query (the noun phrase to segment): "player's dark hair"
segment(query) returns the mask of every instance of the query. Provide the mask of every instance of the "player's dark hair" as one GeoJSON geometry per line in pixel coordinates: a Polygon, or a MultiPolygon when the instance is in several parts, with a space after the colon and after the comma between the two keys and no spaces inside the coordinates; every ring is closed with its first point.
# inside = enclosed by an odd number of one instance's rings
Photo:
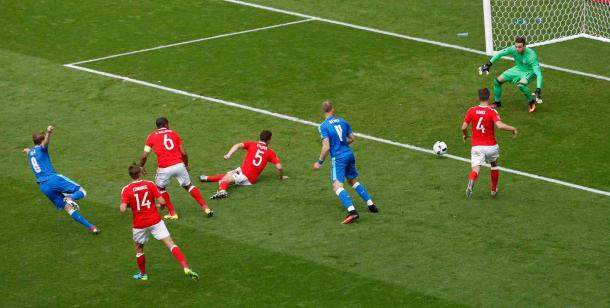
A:
{"type": "Polygon", "coordinates": [[[487,88],[482,88],[484,89],[479,89],[478,92],[479,101],[483,102],[485,101],[489,101],[490,93],[489,89],[487,88]]]}
{"type": "Polygon", "coordinates": [[[32,134],[32,139],[34,144],[37,145],[41,144],[44,139],[44,133],[42,132],[36,132],[32,134]]]}
{"type": "Polygon", "coordinates": [[[129,166],[128,171],[131,178],[134,179],[134,180],[139,178],[140,174],[142,171],[142,167],[138,165],[134,164],[133,164],[129,166]]]}
{"type": "Polygon", "coordinates": [[[324,101],[322,104],[322,110],[324,113],[328,113],[332,111],[333,110],[333,106],[331,101],[327,100],[329,101],[324,101]]]}
{"type": "Polygon", "coordinates": [[[526,45],[526,39],[524,37],[520,36],[518,36],[517,38],[516,36],[515,43],[523,43],[521,44],[526,45]]]}
{"type": "Polygon", "coordinates": [[[260,134],[260,140],[265,142],[269,142],[267,141],[271,140],[272,134],[272,132],[267,130],[262,130],[260,134]]]}
{"type": "Polygon", "coordinates": [[[158,128],[167,127],[167,126],[169,122],[167,118],[163,117],[160,117],[156,119],[156,127],[158,128]]]}

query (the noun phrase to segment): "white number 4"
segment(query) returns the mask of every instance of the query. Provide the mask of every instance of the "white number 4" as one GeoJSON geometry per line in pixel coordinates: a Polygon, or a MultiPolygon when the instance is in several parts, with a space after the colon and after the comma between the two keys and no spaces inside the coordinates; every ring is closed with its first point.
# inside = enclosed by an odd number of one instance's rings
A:
{"type": "Polygon", "coordinates": [[[478,122],[476,126],[476,129],[481,131],[481,133],[485,134],[485,128],[482,124],[483,117],[480,117],[478,122]]]}

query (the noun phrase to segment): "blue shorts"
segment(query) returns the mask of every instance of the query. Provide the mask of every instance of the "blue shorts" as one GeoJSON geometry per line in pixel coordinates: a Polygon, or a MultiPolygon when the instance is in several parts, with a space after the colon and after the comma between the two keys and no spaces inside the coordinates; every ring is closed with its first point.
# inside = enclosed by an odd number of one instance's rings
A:
{"type": "Polygon", "coordinates": [[[345,182],[346,178],[350,180],[358,177],[358,173],[356,169],[355,158],[352,152],[347,152],[349,153],[342,154],[336,157],[332,157],[331,174],[331,183],[337,181],[341,183],[345,182]]]}
{"type": "Polygon", "coordinates": [[[64,194],[71,194],[76,192],[82,187],[70,179],[62,175],[56,175],[47,180],[43,182],[39,183],[40,191],[47,196],[55,206],[58,209],[63,209],[65,205],[64,200],[64,194]]]}

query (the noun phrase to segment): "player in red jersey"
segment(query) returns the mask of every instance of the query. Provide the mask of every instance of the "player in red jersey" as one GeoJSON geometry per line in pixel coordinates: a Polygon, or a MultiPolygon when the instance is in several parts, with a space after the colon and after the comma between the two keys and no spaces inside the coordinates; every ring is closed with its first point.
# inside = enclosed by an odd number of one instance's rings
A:
{"type": "Polygon", "coordinates": [[[151,148],[157,156],[158,166],[155,179],[155,183],[165,200],[169,213],[163,217],[169,219],[179,219],[166,189],[172,177],[176,178],[181,186],[196,200],[208,217],[213,217],[213,211],[209,209],[200,191],[196,186],[192,185],[188,171],[189,169],[187,152],[184,149],[180,136],[175,132],[169,129],[169,123],[166,117],[161,117],[156,120],[157,129],[148,136],[140,162],[140,166],[144,167],[151,148]]]}
{"type": "Polygon", "coordinates": [[[258,177],[264,169],[269,161],[274,164],[278,171],[280,180],[284,180],[289,177],[283,175],[283,168],[275,152],[268,146],[271,140],[272,134],[270,131],[264,130],[260,133],[260,142],[247,141],[233,145],[224,158],[226,160],[230,159],[235,152],[240,149],[245,149],[247,153],[241,166],[226,173],[209,176],[201,175],[198,179],[203,182],[219,182],[219,189],[210,199],[218,199],[228,197],[227,189],[231,183],[246,186],[255,184],[258,177]]]}
{"type": "Polygon", "coordinates": [[[478,176],[481,166],[489,162],[491,166],[491,179],[492,183],[491,192],[492,197],[495,197],[497,193],[497,185],[499,177],[499,169],[497,161],[500,155],[498,145],[495,138],[494,125],[502,130],[511,131],[514,139],[517,135],[517,129],[502,122],[497,111],[489,106],[489,98],[490,94],[489,89],[485,88],[478,91],[479,99],[479,106],[471,107],[467,112],[462,125],[463,141],[469,138],[467,127],[471,123],[472,137],[471,160],[472,170],[470,174],[466,192],[467,197],[471,197],[475,181],[478,176]]]}
{"type": "Polygon", "coordinates": [[[133,214],[133,238],[135,245],[136,259],[139,270],[139,272],[132,277],[137,280],[149,280],[145,268],[144,244],[148,239],[150,233],[158,240],[162,241],[182,266],[185,274],[195,280],[199,278],[198,274],[192,271],[189,267],[184,256],[176,244],[173,242],[169,233],[157,210],[157,206],[161,208],[166,204],[160,192],[153,182],[142,180],[143,170],[142,166],[132,165],[128,170],[133,181],[122,189],[121,196],[120,212],[123,213],[130,207],[133,214]],[[155,204],[155,199],[159,204],[155,204]]]}

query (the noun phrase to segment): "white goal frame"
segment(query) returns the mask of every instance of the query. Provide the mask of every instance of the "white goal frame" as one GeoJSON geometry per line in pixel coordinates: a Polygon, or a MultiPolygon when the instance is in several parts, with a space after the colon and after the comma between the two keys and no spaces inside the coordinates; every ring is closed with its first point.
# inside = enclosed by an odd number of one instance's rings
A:
{"type": "MultiPolygon", "coordinates": [[[[491,55],[499,50],[509,46],[494,46],[494,27],[493,20],[492,1],[502,1],[500,0],[483,0],[483,8],[485,43],[485,51],[487,55],[491,55]]],[[[577,26],[580,30],[580,33],[576,34],[562,36],[560,33],[556,37],[549,39],[530,43],[528,42],[528,46],[534,47],[544,45],[580,38],[586,38],[593,39],[605,42],[610,42],[610,37],[599,36],[588,33],[587,29],[586,18],[582,18],[577,26]]],[[[581,1],[583,2],[583,10],[580,14],[586,17],[587,11],[587,7],[583,1],[592,1],[592,0],[571,0],[577,3],[581,1]]],[[[610,11],[610,4],[600,4],[603,5],[608,5],[609,13],[610,11]]],[[[609,14],[608,18],[609,26],[610,24],[610,12],[609,14]]],[[[515,31],[515,37],[521,35],[515,31]]]]}

